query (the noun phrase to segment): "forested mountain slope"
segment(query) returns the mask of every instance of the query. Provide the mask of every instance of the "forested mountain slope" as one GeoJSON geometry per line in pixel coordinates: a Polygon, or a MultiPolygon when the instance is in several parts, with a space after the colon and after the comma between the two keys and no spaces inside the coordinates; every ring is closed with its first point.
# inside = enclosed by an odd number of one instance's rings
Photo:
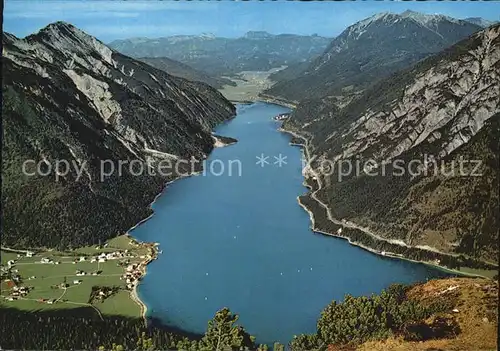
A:
{"type": "MultiPolygon", "coordinates": [[[[312,155],[317,158],[311,164],[320,174],[321,189],[315,195],[328,206],[333,217],[350,221],[386,239],[395,241],[407,246],[435,249],[449,254],[462,254],[495,262],[498,254],[498,165],[500,109],[500,26],[496,25],[480,32],[446,50],[380,82],[343,108],[330,99],[302,103],[285,124],[286,129],[297,131],[308,137],[312,155]],[[326,168],[334,162],[333,172],[326,168]]],[[[329,228],[328,219],[317,222],[318,228],[329,228]]]]}
{"type": "Polygon", "coordinates": [[[138,58],[138,59],[156,68],[164,71],[171,75],[187,79],[193,81],[197,81],[205,83],[217,89],[221,88],[225,85],[234,85],[236,84],[227,78],[213,77],[202,71],[194,69],[189,66],[178,61],[173,60],[166,57],[157,58],[151,57],[138,58]]]}
{"type": "Polygon", "coordinates": [[[114,51],[99,41],[67,23],[57,22],[22,40],[4,32],[3,39],[3,71],[2,208],[2,245],[12,247],[69,247],[97,243],[123,232],[151,213],[148,206],[167,181],[177,176],[173,167],[159,175],[156,167],[160,160],[170,160],[172,165],[176,159],[204,158],[213,148],[212,127],[234,116],[235,108],[214,89],[202,83],[197,83],[178,78],[114,51]],[[58,160],[66,160],[70,166],[68,172],[57,175],[53,168],[58,160]],[[48,176],[40,176],[36,169],[38,163],[42,172],[47,172],[48,176]],[[23,165],[26,160],[33,160],[27,166],[23,174],[23,165]],[[134,169],[128,167],[134,161],[134,169]]]}

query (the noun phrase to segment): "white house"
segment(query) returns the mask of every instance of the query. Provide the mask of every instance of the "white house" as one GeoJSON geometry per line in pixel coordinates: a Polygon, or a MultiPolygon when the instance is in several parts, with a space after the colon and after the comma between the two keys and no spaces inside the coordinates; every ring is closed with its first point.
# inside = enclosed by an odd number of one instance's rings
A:
{"type": "Polygon", "coordinates": [[[80,284],[82,281],[80,280],[73,280],[73,284],[76,285],[80,284]]]}
{"type": "Polygon", "coordinates": [[[27,251],[26,253],[26,257],[32,257],[34,253],[30,251],[27,251]]]}
{"type": "Polygon", "coordinates": [[[99,258],[98,262],[101,263],[102,263],[106,262],[106,258],[99,258]]]}
{"type": "Polygon", "coordinates": [[[95,257],[92,257],[90,261],[92,263],[96,262],[97,261],[95,257]]]}
{"type": "Polygon", "coordinates": [[[49,263],[52,261],[48,258],[42,258],[41,261],[41,263],[49,263]]]}
{"type": "Polygon", "coordinates": [[[15,261],[13,260],[9,260],[7,263],[9,267],[13,265],[15,261]]]}
{"type": "Polygon", "coordinates": [[[86,260],[86,258],[82,256],[82,257],[79,258],[79,261],[82,262],[86,260]]]}

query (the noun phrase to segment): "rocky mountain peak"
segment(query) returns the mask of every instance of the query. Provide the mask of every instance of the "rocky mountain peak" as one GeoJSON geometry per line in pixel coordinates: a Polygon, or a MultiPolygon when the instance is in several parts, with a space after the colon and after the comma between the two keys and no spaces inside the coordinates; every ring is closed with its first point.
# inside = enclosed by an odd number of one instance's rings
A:
{"type": "Polygon", "coordinates": [[[373,28],[382,27],[390,27],[398,23],[410,20],[418,25],[426,28],[431,25],[434,26],[438,23],[443,22],[458,24],[465,21],[442,15],[436,14],[426,14],[410,10],[406,10],[400,14],[385,12],[379,13],[367,18],[352,25],[345,30],[341,35],[347,35],[355,38],[356,39],[364,33],[365,33],[369,26],[373,28]]]}
{"type": "Polygon", "coordinates": [[[290,100],[299,101],[304,98],[342,95],[342,88],[349,87],[355,91],[369,85],[373,82],[413,63],[418,61],[431,54],[436,53],[481,30],[481,26],[469,22],[440,15],[418,13],[413,11],[406,11],[400,14],[385,12],[376,14],[352,25],[345,30],[333,40],[323,54],[298,73],[291,73],[293,79],[277,83],[265,93],[290,100]]]}
{"type": "Polygon", "coordinates": [[[111,57],[113,51],[103,43],[94,37],[86,33],[72,25],[63,21],[58,21],[48,25],[40,30],[38,33],[31,35],[25,38],[25,43],[41,43],[51,47],[66,56],[68,53],[79,54],[83,56],[90,55],[96,52],[106,63],[111,64],[112,62],[111,57]]]}

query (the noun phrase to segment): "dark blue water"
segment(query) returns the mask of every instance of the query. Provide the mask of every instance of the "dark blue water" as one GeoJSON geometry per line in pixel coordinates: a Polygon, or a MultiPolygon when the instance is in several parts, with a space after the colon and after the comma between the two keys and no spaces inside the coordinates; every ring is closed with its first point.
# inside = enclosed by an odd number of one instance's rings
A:
{"type": "Polygon", "coordinates": [[[214,172],[179,180],[170,185],[154,205],[155,215],[148,221],[133,231],[132,235],[143,241],[159,242],[163,253],[148,266],[148,272],[139,288],[139,295],[149,307],[149,315],[159,318],[165,323],[193,332],[202,333],[217,310],[226,306],[240,315],[240,322],[259,342],[268,343],[279,341],[286,343],[296,334],[314,332],[320,312],[332,299],[342,300],[345,294],[362,295],[377,293],[392,283],[422,281],[442,274],[423,265],[380,257],[349,244],[344,240],[313,233],[310,229],[309,215],[298,205],[296,197],[307,190],[302,184],[300,148],[289,145],[290,137],[277,131],[279,124],[270,119],[279,113],[287,112],[286,108],[264,103],[257,103],[250,105],[239,105],[237,118],[217,128],[216,133],[239,139],[238,144],[214,150],[208,161],[214,172]],[[261,154],[269,157],[263,168],[255,163],[261,154]],[[274,163],[280,154],[287,159],[281,167],[274,163]],[[241,164],[241,176],[238,175],[237,159],[241,164]]]}

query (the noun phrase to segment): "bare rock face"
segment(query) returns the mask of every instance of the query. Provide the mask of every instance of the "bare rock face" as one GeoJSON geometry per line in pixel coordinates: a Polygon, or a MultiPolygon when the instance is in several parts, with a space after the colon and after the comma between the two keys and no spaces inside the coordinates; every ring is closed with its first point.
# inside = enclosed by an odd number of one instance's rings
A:
{"type": "Polygon", "coordinates": [[[382,81],[364,92],[343,108],[339,108],[336,100],[323,99],[303,103],[285,124],[310,136],[313,153],[317,158],[313,165],[319,169],[321,159],[335,161],[337,165],[351,163],[354,171],[340,179],[339,167],[333,174],[323,175],[324,188],[318,192],[318,197],[328,204],[334,217],[348,219],[365,227],[387,239],[403,240],[407,245],[456,254],[461,253],[493,262],[498,252],[498,233],[499,225],[495,210],[498,206],[498,193],[495,189],[498,185],[498,151],[500,99],[500,26],[496,25],[479,32],[443,52],[418,63],[413,67],[382,81]],[[395,166],[396,160],[405,169],[404,175],[395,166]],[[473,161],[478,161],[478,169],[473,172],[473,161]],[[355,175],[356,161],[362,166],[355,175]],[[368,159],[372,164],[368,167],[362,167],[368,159]],[[460,160],[468,161],[460,167],[460,160]]]}
{"type": "Polygon", "coordinates": [[[481,41],[477,47],[472,49],[455,61],[442,60],[429,69],[416,75],[405,88],[402,97],[396,100],[387,108],[375,111],[369,110],[350,125],[341,140],[353,140],[342,143],[342,158],[349,158],[361,153],[369,145],[372,154],[380,156],[378,161],[388,161],[415,147],[428,139],[432,134],[436,138],[441,128],[448,126],[447,138],[441,141],[440,157],[446,156],[471,139],[483,126],[485,121],[497,113],[500,100],[500,49],[498,28],[480,33],[475,40],[481,41]],[[384,142],[384,138],[389,139],[391,143],[384,142]]]}
{"type": "Polygon", "coordinates": [[[163,159],[203,159],[213,148],[212,127],[234,116],[235,108],[219,92],[205,84],[179,78],[118,53],[111,49],[95,38],[67,23],[57,22],[22,40],[4,32],[3,39],[3,94],[5,103],[3,113],[4,130],[3,151],[4,166],[3,170],[4,241],[7,246],[33,246],[78,245],[94,243],[124,231],[149,214],[148,205],[166,182],[177,176],[174,171],[168,176],[153,174],[138,176],[127,166],[102,180],[102,161],[129,163],[134,160],[140,163],[157,162],[163,159]],[[55,177],[54,171],[48,176],[22,176],[22,163],[28,159],[38,163],[41,159],[53,166],[58,159],[83,167],[80,173],[72,167],[68,173],[55,177]]]}

